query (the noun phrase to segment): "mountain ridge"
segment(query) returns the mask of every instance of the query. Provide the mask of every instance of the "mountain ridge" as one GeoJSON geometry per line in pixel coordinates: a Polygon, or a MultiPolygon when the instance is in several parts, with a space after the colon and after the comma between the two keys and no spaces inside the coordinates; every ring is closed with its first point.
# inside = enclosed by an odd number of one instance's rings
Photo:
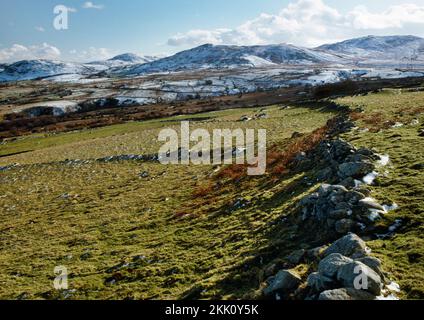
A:
{"type": "Polygon", "coordinates": [[[131,53],[125,53],[106,60],[85,63],[67,62],[47,60],[25,60],[5,65],[0,64],[0,81],[15,81],[36,79],[66,74],[84,75],[91,75],[100,74],[108,76],[121,76],[128,77],[159,73],[177,72],[194,70],[213,69],[252,68],[277,65],[297,65],[302,66],[325,65],[341,65],[345,66],[355,64],[374,65],[389,65],[396,68],[401,64],[424,64],[424,39],[416,36],[407,35],[405,36],[369,36],[350,39],[340,42],[324,45],[314,48],[306,48],[283,43],[278,44],[247,46],[205,44],[200,46],[179,52],[169,57],[161,58],[150,56],[141,56],[131,53]]]}

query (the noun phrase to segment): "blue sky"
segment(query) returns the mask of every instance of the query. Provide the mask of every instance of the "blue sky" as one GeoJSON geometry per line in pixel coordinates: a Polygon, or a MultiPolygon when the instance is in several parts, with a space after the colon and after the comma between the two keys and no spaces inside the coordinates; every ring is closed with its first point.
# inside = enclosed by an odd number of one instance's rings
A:
{"type": "Polygon", "coordinates": [[[329,0],[150,0],[96,0],[87,5],[86,1],[74,0],[0,0],[0,61],[9,61],[33,56],[37,58],[57,58],[71,60],[85,60],[105,58],[122,52],[133,52],[141,54],[171,54],[207,42],[218,44],[260,44],[285,42],[306,46],[311,46],[368,34],[415,34],[424,37],[424,0],[399,1],[395,0],[351,1],[329,0]],[[77,10],[69,15],[69,29],[58,31],[53,28],[53,9],[58,3],[77,10]]]}

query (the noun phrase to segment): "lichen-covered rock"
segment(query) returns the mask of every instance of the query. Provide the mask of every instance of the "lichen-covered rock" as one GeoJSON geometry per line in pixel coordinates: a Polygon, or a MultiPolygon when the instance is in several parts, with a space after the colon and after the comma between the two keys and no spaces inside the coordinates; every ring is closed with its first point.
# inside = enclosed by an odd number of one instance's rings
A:
{"type": "Polygon", "coordinates": [[[353,259],[357,259],[362,258],[366,256],[370,253],[370,250],[362,239],[355,234],[350,233],[342,238],[333,243],[330,247],[325,250],[324,256],[328,256],[337,253],[342,255],[353,259]]]}
{"type": "Polygon", "coordinates": [[[364,264],[373,270],[382,277],[381,265],[381,261],[378,258],[370,256],[366,256],[368,257],[364,257],[357,260],[358,261],[364,264]]]}
{"type": "Polygon", "coordinates": [[[366,162],[347,162],[342,164],[341,164],[338,169],[338,174],[341,179],[345,179],[350,177],[355,178],[361,178],[365,176],[369,173],[373,171],[375,167],[372,163],[366,162]]]}
{"type": "Polygon", "coordinates": [[[336,278],[339,269],[343,266],[352,262],[353,262],[353,260],[338,253],[334,253],[334,254],[329,255],[320,262],[318,268],[318,273],[323,276],[325,277],[332,278],[336,278]]]}
{"type": "Polygon", "coordinates": [[[381,293],[382,282],[381,278],[376,272],[366,265],[358,261],[355,261],[348,264],[341,266],[338,270],[337,276],[337,280],[345,287],[350,288],[361,289],[371,293],[378,297],[381,293]],[[357,287],[360,286],[360,288],[357,287]]]}
{"type": "Polygon", "coordinates": [[[334,280],[328,277],[322,275],[317,272],[313,272],[315,273],[310,274],[307,280],[307,284],[310,289],[314,292],[319,293],[326,290],[336,288],[337,286],[334,281],[334,280]]]}
{"type": "Polygon", "coordinates": [[[358,290],[350,288],[344,288],[340,289],[337,289],[325,291],[320,294],[319,299],[319,300],[324,301],[332,301],[353,300],[374,300],[377,298],[376,297],[369,293],[361,290],[358,290]]]}
{"type": "Polygon", "coordinates": [[[289,294],[293,292],[298,288],[301,283],[301,279],[298,275],[293,272],[289,270],[282,270],[273,277],[267,280],[268,286],[263,290],[264,296],[271,296],[274,294],[280,293],[285,294],[289,294]]]}

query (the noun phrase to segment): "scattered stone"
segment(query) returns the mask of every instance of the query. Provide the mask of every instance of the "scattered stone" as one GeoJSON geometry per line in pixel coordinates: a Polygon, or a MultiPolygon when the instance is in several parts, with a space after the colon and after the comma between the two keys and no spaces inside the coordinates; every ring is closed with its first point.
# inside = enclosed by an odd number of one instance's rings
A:
{"type": "Polygon", "coordinates": [[[267,119],[268,117],[269,116],[265,113],[261,113],[257,115],[254,117],[257,119],[267,119]]]}
{"type": "Polygon", "coordinates": [[[299,138],[303,136],[303,134],[299,132],[294,132],[291,137],[293,139],[299,138]]]}
{"type": "Polygon", "coordinates": [[[266,296],[270,296],[274,294],[280,293],[285,294],[289,294],[296,290],[301,283],[301,278],[297,275],[291,271],[287,270],[281,270],[277,275],[268,279],[268,287],[263,290],[263,292],[266,296]]]}
{"type": "Polygon", "coordinates": [[[80,256],[80,260],[84,260],[83,261],[90,259],[92,256],[92,254],[90,252],[86,252],[84,253],[80,256]]]}
{"type": "Polygon", "coordinates": [[[354,300],[374,300],[377,298],[376,297],[369,293],[361,290],[358,290],[350,288],[341,288],[343,289],[338,289],[325,291],[320,294],[319,299],[319,300],[324,301],[333,301],[354,300]]]}
{"type": "MultiPolygon", "coordinates": [[[[420,164],[415,164],[412,166],[411,167],[412,170],[423,170],[424,168],[424,163],[418,163],[420,164]]],[[[0,170],[1,172],[1,168],[0,170]]]]}
{"type": "Polygon", "coordinates": [[[149,172],[145,171],[139,174],[140,178],[148,178],[149,176],[149,172]]]}

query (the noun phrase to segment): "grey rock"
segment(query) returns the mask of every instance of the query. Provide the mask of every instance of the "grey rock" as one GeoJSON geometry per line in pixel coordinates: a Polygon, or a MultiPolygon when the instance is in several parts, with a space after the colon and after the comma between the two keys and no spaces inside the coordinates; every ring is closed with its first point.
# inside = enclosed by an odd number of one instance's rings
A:
{"type": "Polygon", "coordinates": [[[315,259],[320,258],[322,254],[326,248],[326,246],[320,246],[322,247],[317,247],[309,250],[306,252],[306,256],[310,259],[315,259]]]}
{"type": "Polygon", "coordinates": [[[347,217],[351,215],[352,214],[352,210],[350,209],[337,209],[339,210],[334,210],[329,212],[328,216],[333,219],[342,219],[347,217]]]}
{"type": "Polygon", "coordinates": [[[312,289],[314,293],[315,292],[318,293],[324,291],[324,290],[333,289],[337,286],[333,279],[321,275],[317,272],[310,274],[307,280],[308,287],[312,289]]]}
{"type": "Polygon", "coordinates": [[[352,204],[357,203],[361,200],[365,199],[366,197],[364,194],[358,191],[352,190],[354,191],[349,191],[345,196],[346,200],[352,204]]]}
{"type": "Polygon", "coordinates": [[[383,274],[381,270],[381,261],[377,258],[369,256],[356,260],[364,264],[373,270],[382,277],[383,277],[383,274]]]}
{"type": "Polygon", "coordinates": [[[337,221],[335,225],[336,232],[340,234],[345,234],[352,231],[355,227],[356,225],[355,221],[354,221],[350,219],[342,219],[338,221],[337,221]]]}
{"type": "Polygon", "coordinates": [[[287,270],[281,270],[277,275],[268,279],[268,287],[263,290],[263,292],[266,296],[270,296],[276,293],[280,293],[287,294],[291,293],[298,288],[301,283],[301,278],[297,275],[291,271],[287,270]]]}
{"type": "Polygon", "coordinates": [[[318,299],[322,301],[332,301],[353,300],[374,300],[377,298],[376,297],[369,293],[361,290],[358,290],[350,288],[341,288],[343,289],[338,289],[325,291],[321,293],[318,299]]]}
{"type": "Polygon", "coordinates": [[[355,288],[356,282],[358,282],[360,285],[364,285],[366,287],[360,289],[367,291],[376,296],[380,296],[381,292],[382,283],[381,278],[376,272],[366,265],[358,261],[354,261],[354,262],[341,266],[338,271],[337,276],[338,281],[342,283],[344,287],[355,288]],[[367,282],[357,281],[358,278],[361,277],[364,276],[367,282]]]}
{"type": "Polygon", "coordinates": [[[336,278],[339,269],[343,266],[353,262],[353,260],[338,253],[335,253],[328,256],[322,260],[319,264],[318,269],[318,273],[322,276],[330,278],[336,278]]]}
{"type": "Polygon", "coordinates": [[[319,189],[318,192],[319,196],[321,197],[325,197],[330,195],[342,194],[348,192],[348,189],[345,187],[341,185],[334,185],[326,184],[322,184],[319,189]]]}
{"type": "Polygon", "coordinates": [[[350,177],[357,178],[361,178],[365,176],[374,170],[374,165],[370,163],[366,162],[348,162],[340,165],[338,169],[339,171],[338,173],[340,178],[344,179],[350,177]]]}
{"type": "Polygon", "coordinates": [[[320,181],[325,181],[330,180],[333,176],[333,169],[332,171],[331,167],[328,167],[323,169],[319,171],[318,170],[317,176],[317,180],[320,181]]]}
{"type": "Polygon", "coordinates": [[[292,136],[290,137],[293,139],[299,138],[303,136],[303,134],[298,132],[293,132],[292,136]]]}
{"type": "Polygon", "coordinates": [[[295,251],[289,255],[286,259],[290,264],[297,265],[301,262],[304,257],[306,253],[307,252],[303,249],[301,249],[296,251],[295,251]]]}
{"type": "Polygon", "coordinates": [[[358,259],[367,256],[370,251],[365,242],[355,234],[351,233],[336,241],[324,252],[324,256],[328,256],[335,253],[338,253],[344,256],[349,257],[353,259],[358,259]]]}
{"type": "Polygon", "coordinates": [[[384,207],[375,201],[374,201],[370,199],[363,199],[359,201],[359,204],[364,207],[368,209],[373,209],[378,210],[383,212],[385,211],[384,207]]]}
{"type": "Polygon", "coordinates": [[[138,175],[142,178],[146,178],[149,177],[149,173],[146,171],[143,172],[138,175]]]}

